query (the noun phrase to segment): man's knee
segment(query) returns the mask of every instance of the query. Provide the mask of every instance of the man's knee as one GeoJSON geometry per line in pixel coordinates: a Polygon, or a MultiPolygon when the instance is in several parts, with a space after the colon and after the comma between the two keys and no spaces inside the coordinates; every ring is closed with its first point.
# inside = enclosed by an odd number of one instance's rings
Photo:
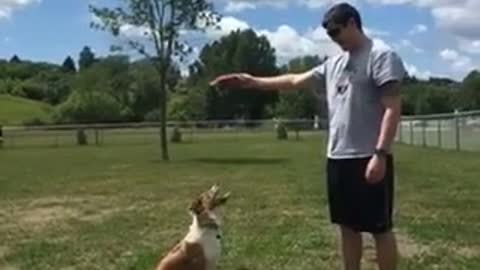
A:
{"type": "Polygon", "coordinates": [[[342,236],[343,237],[347,237],[352,238],[361,237],[361,232],[360,232],[349,226],[345,225],[339,225],[339,229],[342,236]]]}
{"type": "Polygon", "coordinates": [[[380,242],[387,242],[394,243],[396,242],[395,233],[391,230],[386,231],[376,233],[372,233],[372,235],[374,239],[377,243],[380,242]]]}

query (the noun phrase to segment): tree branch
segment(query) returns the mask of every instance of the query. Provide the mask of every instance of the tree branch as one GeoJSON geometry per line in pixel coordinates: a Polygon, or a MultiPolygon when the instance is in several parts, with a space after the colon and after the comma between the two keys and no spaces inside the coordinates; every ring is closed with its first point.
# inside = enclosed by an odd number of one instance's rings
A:
{"type": "Polygon", "coordinates": [[[163,68],[163,62],[162,57],[163,59],[164,50],[163,41],[163,13],[159,14],[158,19],[159,17],[159,25],[155,25],[155,14],[154,5],[158,8],[158,4],[159,3],[154,0],[151,2],[149,2],[148,9],[148,13],[149,11],[150,18],[148,22],[151,32],[152,37],[154,42],[155,49],[156,49],[159,55],[158,56],[162,59],[159,59],[161,63],[155,63],[155,66],[160,73],[162,72],[163,68]],[[152,4],[153,1],[154,4],[152,4]]]}

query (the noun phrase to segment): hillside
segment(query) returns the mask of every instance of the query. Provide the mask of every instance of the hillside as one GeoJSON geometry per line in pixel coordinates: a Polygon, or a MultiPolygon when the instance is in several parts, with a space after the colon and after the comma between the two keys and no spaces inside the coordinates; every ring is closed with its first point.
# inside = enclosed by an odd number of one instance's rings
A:
{"type": "Polygon", "coordinates": [[[44,121],[48,119],[48,115],[52,108],[50,105],[40,102],[26,99],[18,97],[14,97],[9,95],[0,95],[0,124],[5,125],[17,125],[22,124],[26,122],[30,122],[35,119],[39,119],[44,121]]]}

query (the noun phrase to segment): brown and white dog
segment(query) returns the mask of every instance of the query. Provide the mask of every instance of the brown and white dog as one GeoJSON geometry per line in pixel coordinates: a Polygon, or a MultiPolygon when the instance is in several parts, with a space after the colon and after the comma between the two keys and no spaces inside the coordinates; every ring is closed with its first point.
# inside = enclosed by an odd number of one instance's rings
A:
{"type": "Polygon", "coordinates": [[[214,185],[207,191],[203,193],[191,203],[189,210],[192,216],[192,222],[188,232],[182,240],[174,247],[170,251],[159,263],[156,270],[211,270],[215,269],[217,263],[221,253],[221,246],[220,242],[221,234],[220,230],[221,224],[221,219],[219,210],[219,206],[223,205],[229,197],[230,193],[225,194],[222,196],[219,195],[219,189],[218,185],[214,185]]]}

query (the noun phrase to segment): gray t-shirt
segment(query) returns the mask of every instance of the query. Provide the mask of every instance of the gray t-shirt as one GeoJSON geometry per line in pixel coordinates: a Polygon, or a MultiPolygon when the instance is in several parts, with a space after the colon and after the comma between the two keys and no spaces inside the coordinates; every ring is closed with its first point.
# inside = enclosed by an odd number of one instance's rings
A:
{"type": "Polygon", "coordinates": [[[401,81],[407,73],[399,56],[387,46],[376,42],[371,42],[363,50],[353,54],[346,52],[330,58],[321,65],[313,69],[315,78],[324,79],[326,88],[329,119],[329,133],[327,153],[327,157],[334,159],[361,158],[372,156],[377,143],[384,111],[381,101],[382,94],[380,86],[387,82],[394,80],[401,81]]]}

